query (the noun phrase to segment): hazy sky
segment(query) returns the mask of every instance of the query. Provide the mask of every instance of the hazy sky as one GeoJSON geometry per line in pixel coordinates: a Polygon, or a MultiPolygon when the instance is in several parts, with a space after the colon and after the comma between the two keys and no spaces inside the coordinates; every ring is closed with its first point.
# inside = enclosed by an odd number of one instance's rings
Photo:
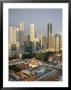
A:
{"type": "Polygon", "coordinates": [[[39,36],[40,36],[41,33],[45,33],[43,34],[47,35],[47,25],[48,23],[52,23],[52,30],[54,34],[58,33],[62,33],[62,9],[9,9],[9,26],[14,26],[18,27],[20,22],[23,21],[24,21],[25,27],[24,25],[24,30],[25,34],[29,34],[30,28],[30,24],[33,23],[35,24],[35,31],[38,37],[39,36]]]}

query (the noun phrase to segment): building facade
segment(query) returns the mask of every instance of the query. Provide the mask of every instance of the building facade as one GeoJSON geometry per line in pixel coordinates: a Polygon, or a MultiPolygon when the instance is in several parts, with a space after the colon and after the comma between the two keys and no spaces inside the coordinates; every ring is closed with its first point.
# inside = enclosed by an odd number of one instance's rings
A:
{"type": "Polygon", "coordinates": [[[13,56],[16,54],[19,55],[20,53],[23,54],[24,52],[24,22],[21,21],[21,22],[18,28],[14,27],[9,27],[8,33],[9,45],[8,43],[9,51],[10,54],[8,55],[13,56]]]}
{"type": "Polygon", "coordinates": [[[30,40],[32,43],[32,52],[34,53],[36,50],[36,46],[35,43],[36,45],[35,40],[35,28],[34,24],[30,24],[30,40]]]}
{"type": "Polygon", "coordinates": [[[48,23],[48,31],[47,42],[47,46],[48,50],[53,51],[55,50],[55,37],[53,33],[52,32],[52,24],[50,23],[48,23]]]}
{"type": "Polygon", "coordinates": [[[8,41],[8,46],[9,50],[8,48],[9,52],[9,56],[14,56],[16,53],[17,48],[16,47],[16,32],[17,28],[15,27],[9,27],[8,32],[8,37],[9,43],[8,41]]]}
{"type": "Polygon", "coordinates": [[[50,46],[50,43],[52,31],[52,24],[50,23],[48,23],[47,28],[48,32],[47,30],[48,33],[47,36],[47,41],[48,39],[47,43],[47,47],[49,50],[50,46]]]}
{"type": "Polygon", "coordinates": [[[41,48],[42,50],[46,50],[47,48],[47,37],[42,34],[41,35],[41,48]]]}
{"type": "Polygon", "coordinates": [[[19,25],[19,28],[17,30],[17,41],[19,44],[19,54],[23,54],[24,52],[24,22],[22,20],[19,25]]]}
{"type": "Polygon", "coordinates": [[[62,42],[60,34],[56,34],[55,37],[55,51],[58,52],[61,50],[62,46],[61,43],[62,45],[61,40],[62,42]]]}
{"type": "Polygon", "coordinates": [[[35,38],[35,29],[34,24],[30,24],[30,41],[34,42],[35,38]]]}
{"type": "Polygon", "coordinates": [[[21,44],[23,44],[24,40],[24,22],[21,21],[19,26],[18,35],[18,42],[21,44]]]}
{"type": "Polygon", "coordinates": [[[15,27],[9,27],[9,28],[8,32],[9,30],[8,35],[9,39],[8,37],[9,40],[9,44],[16,44],[16,32],[17,28],[15,27]]]}

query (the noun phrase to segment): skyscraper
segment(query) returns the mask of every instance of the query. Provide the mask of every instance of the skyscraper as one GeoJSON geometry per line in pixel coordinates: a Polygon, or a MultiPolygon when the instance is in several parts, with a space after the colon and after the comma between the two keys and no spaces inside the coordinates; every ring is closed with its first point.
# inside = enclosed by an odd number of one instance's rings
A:
{"type": "Polygon", "coordinates": [[[46,50],[47,48],[47,37],[42,34],[41,35],[41,49],[46,50]]]}
{"type": "Polygon", "coordinates": [[[18,42],[21,44],[25,43],[24,42],[24,23],[25,22],[21,21],[19,26],[18,35],[18,42]]]}
{"type": "Polygon", "coordinates": [[[32,43],[32,52],[35,52],[36,50],[36,46],[35,43],[36,45],[35,40],[35,29],[34,24],[30,24],[30,40],[32,43]]]}
{"type": "Polygon", "coordinates": [[[30,41],[30,35],[25,35],[25,37],[24,41],[30,41]]]}
{"type": "Polygon", "coordinates": [[[34,24],[30,24],[30,41],[34,42],[35,36],[35,31],[34,24]]]}
{"type": "Polygon", "coordinates": [[[8,37],[9,41],[8,45],[9,49],[9,56],[14,56],[16,53],[17,48],[16,47],[16,42],[17,44],[16,39],[16,32],[17,28],[15,27],[9,27],[8,37]]]}
{"type": "Polygon", "coordinates": [[[19,31],[23,31],[24,29],[24,22],[22,20],[19,25],[19,31]]]}
{"type": "Polygon", "coordinates": [[[47,48],[51,51],[54,51],[55,49],[55,38],[54,34],[51,34],[49,37],[49,48],[47,48]]]}
{"type": "Polygon", "coordinates": [[[58,52],[59,52],[62,47],[61,44],[61,38],[60,34],[56,34],[55,37],[55,51],[58,52]]]}
{"type": "Polygon", "coordinates": [[[50,23],[48,23],[48,38],[52,33],[52,24],[50,23]]]}
{"type": "Polygon", "coordinates": [[[47,50],[47,38],[48,37],[44,36],[42,38],[42,46],[43,50],[47,50]]]}
{"type": "Polygon", "coordinates": [[[47,37],[47,47],[49,50],[53,47],[51,47],[52,42],[51,44],[52,40],[52,24],[50,23],[48,23],[48,28],[47,26],[48,30],[47,28],[48,32],[47,37]]]}
{"type": "Polygon", "coordinates": [[[24,51],[24,22],[22,20],[19,25],[19,29],[17,31],[18,38],[19,46],[19,54],[23,55],[24,51]]]}
{"type": "Polygon", "coordinates": [[[16,29],[18,28],[14,27],[9,27],[9,28],[8,32],[9,30],[8,35],[9,39],[8,37],[9,41],[9,44],[16,44],[16,29]]]}

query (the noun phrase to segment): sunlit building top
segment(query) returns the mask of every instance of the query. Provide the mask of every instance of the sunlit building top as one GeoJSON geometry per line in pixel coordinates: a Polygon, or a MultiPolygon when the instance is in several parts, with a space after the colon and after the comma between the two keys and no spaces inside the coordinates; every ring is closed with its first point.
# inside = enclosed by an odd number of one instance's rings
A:
{"type": "Polygon", "coordinates": [[[19,31],[23,31],[24,29],[24,23],[25,22],[21,21],[19,27],[19,31]]]}

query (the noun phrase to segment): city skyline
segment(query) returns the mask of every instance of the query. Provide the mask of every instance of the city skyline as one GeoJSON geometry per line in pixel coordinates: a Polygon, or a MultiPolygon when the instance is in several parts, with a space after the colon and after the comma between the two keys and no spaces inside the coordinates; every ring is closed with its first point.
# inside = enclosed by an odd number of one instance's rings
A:
{"type": "Polygon", "coordinates": [[[9,28],[10,26],[15,27],[19,27],[20,22],[23,21],[24,23],[24,31],[25,35],[28,34],[29,34],[30,28],[30,24],[32,24],[33,22],[35,29],[35,30],[37,34],[38,37],[41,33],[44,33],[45,36],[47,36],[47,27],[48,29],[47,24],[50,23],[52,24],[52,29],[54,34],[59,33],[61,34],[62,32],[62,10],[60,9],[34,9],[36,10],[32,9],[9,9],[9,28]]]}
{"type": "MultiPolygon", "coordinates": [[[[49,10],[37,10],[36,8],[34,12],[32,9],[32,12],[30,11],[27,12],[28,13],[29,12],[29,14],[26,14],[26,12],[25,12],[23,12],[27,15],[29,16],[27,18],[25,15],[25,19],[24,21],[22,16],[21,21],[16,21],[18,20],[17,16],[16,18],[12,18],[17,15],[8,18],[10,18],[9,25],[9,29],[8,27],[9,33],[8,32],[9,37],[8,49],[9,55],[9,80],[12,81],[62,81],[62,38],[60,33],[62,32],[60,28],[61,28],[62,23],[61,19],[62,20],[59,15],[59,12],[58,15],[55,11],[56,15],[52,15],[55,16],[53,18],[51,14],[50,16],[52,17],[52,18],[47,21],[47,16],[46,12],[44,14],[44,11],[48,11],[49,10]],[[11,23],[12,25],[12,26],[10,25],[11,23]],[[11,19],[13,20],[10,20],[11,19]]],[[[16,12],[11,14],[17,14],[18,17],[18,13],[16,12]]],[[[21,14],[19,10],[20,16],[24,14],[21,14]]]]}

